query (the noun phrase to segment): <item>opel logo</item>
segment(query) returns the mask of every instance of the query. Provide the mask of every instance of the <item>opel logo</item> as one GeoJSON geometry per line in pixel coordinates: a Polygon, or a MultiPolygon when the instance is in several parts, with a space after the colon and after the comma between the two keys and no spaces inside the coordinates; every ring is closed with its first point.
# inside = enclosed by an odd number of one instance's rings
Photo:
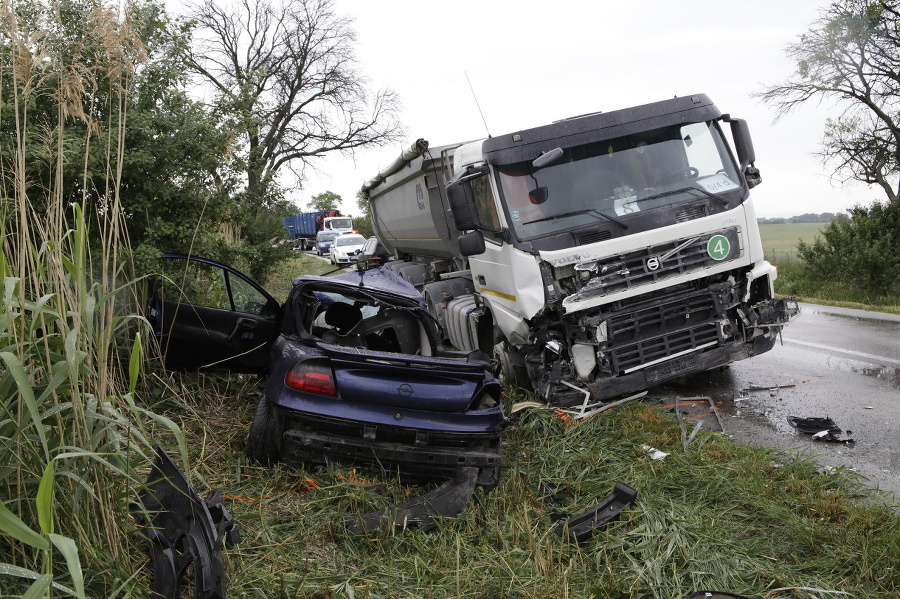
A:
{"type": "Polygon", "coordinates": [[[413,389],[411,385],[405,383],[397,388],[398,394],[402,397],[410,397],[413,393],[413,389]]]}
{"type": "Polygon", "coordinates": [[[646,260],[646,267],[648,271],[655,271],[659,269],[661,265],[660,260],[657,256],[652,256],[646,260]]]}

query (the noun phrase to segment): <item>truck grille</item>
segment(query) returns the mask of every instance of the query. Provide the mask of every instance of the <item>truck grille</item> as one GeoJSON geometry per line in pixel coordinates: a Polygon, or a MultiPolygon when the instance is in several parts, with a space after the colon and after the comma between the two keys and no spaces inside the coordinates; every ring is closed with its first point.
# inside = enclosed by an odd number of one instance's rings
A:
{"type": "Polygon", "coordinates": [[[587,245],[610,239],[612,238],[612,234],[610,230],[598,230],[579,234],[577,235],[578,245],[587,245]]]}
{"type": "Polygon", "coordinates": [[[584,279],[586,272],[588,278],[581,289],[567,298],[565,303],[577,302],[590,298],[628,290],[672,277],[698,271],[716,264],[734,260],[741,257],[740,236],[736,227],[703,234],[695,238],[687,238],[653,246],[627,254],[590,262],[579,263],[575,266],[576,278],[584,279]],[[710,255],[707,248],[709,241],[716,235],[724,236],[728,240],[729,251],[725,257],[717,260],[710,255]]]}
{"type": "Polygon", "coordinates": [[[644,306],[618,313],[608,320],[609,344],[607,352],[614,372],[620,373],[705,346],[718,345],[719,337],[717,322],[720,318],[712,297],[708,292],[654,306],[644,306]]]}

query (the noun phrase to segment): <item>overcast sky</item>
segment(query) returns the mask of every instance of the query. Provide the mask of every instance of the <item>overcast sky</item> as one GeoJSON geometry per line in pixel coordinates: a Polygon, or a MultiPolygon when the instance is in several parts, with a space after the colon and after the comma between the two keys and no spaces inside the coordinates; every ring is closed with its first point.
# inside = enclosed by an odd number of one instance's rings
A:
{"type": "Polygon", "coordinates": [[[374,88],[391,88],[400,96],[406,139],[397,146],[359,151],[354,159],[335,156],[318,162],[320,173],[311,173],[303,188],[289,195],[303,210],[311,196],[329,190],[342,195],[346,212],[356,213],[355,196],[362,183],[375,175],[417,138],[424,138],[434,146],[486,137],[486,130],[466,78],[470,80],[490,133],[496,135],[545,124],[565,117],[647,103],[676,96],[707,93],[722,111],[749,121],[763,183],[752,191],[758,216],[767,217],[838,211],[880,197],[880,191],[859,185],[833,185],[824,167],[811,155],[819,148],[825,120],[835,107],[810,105],[774,123],[772,110],[751,95],[790,76],[794,69],[783,50],[817,19],[827,0],[758,0],[750,3],[727,0],[646,0],[630,3],[608,0],[457,0],[453,2],[430,2],[419,0],[335,0],[336,12],[355,18],[358,62],[374,88]]]}

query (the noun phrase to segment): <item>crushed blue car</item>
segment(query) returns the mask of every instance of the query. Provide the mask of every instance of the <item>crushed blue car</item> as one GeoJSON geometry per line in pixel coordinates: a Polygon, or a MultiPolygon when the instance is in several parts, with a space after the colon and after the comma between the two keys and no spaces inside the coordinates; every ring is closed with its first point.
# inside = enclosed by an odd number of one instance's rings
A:
{"type": "Polygon", "coordinates": [[[165,272],[153,283],[148,309],[167,368],[187,370],[226,369],[237,372],[264,374],[268,378],[248,434],[247,457],[262,464],[280,461],[324,464],[332,461],[375,465],[406,479],[466,479],[489,489],[497,484],[501,462],[500,437],[507,422],[502,409],[500,381],[493,377],[491,358],[479,352],[465,353],[444,349],[441,333],[417,290],[398,275],[381,267],[331,276],[303,276],[295,280],[287,301],[282,305],[251,279],[229,266],[199,257],[167,254],[165,272]]]}

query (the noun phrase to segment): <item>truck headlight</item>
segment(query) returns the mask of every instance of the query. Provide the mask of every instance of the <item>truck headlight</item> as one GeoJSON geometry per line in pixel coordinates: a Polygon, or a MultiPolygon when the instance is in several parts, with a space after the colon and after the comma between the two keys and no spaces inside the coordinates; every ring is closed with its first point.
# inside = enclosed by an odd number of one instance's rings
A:
{"type": "Polygon", "coordinates": [[[589,380],[590,376],[597,364],[595,349],[593,345],[576,343],[572,345],[571,350],[575,369],[578,380],[583,381],[589,380]]]}

